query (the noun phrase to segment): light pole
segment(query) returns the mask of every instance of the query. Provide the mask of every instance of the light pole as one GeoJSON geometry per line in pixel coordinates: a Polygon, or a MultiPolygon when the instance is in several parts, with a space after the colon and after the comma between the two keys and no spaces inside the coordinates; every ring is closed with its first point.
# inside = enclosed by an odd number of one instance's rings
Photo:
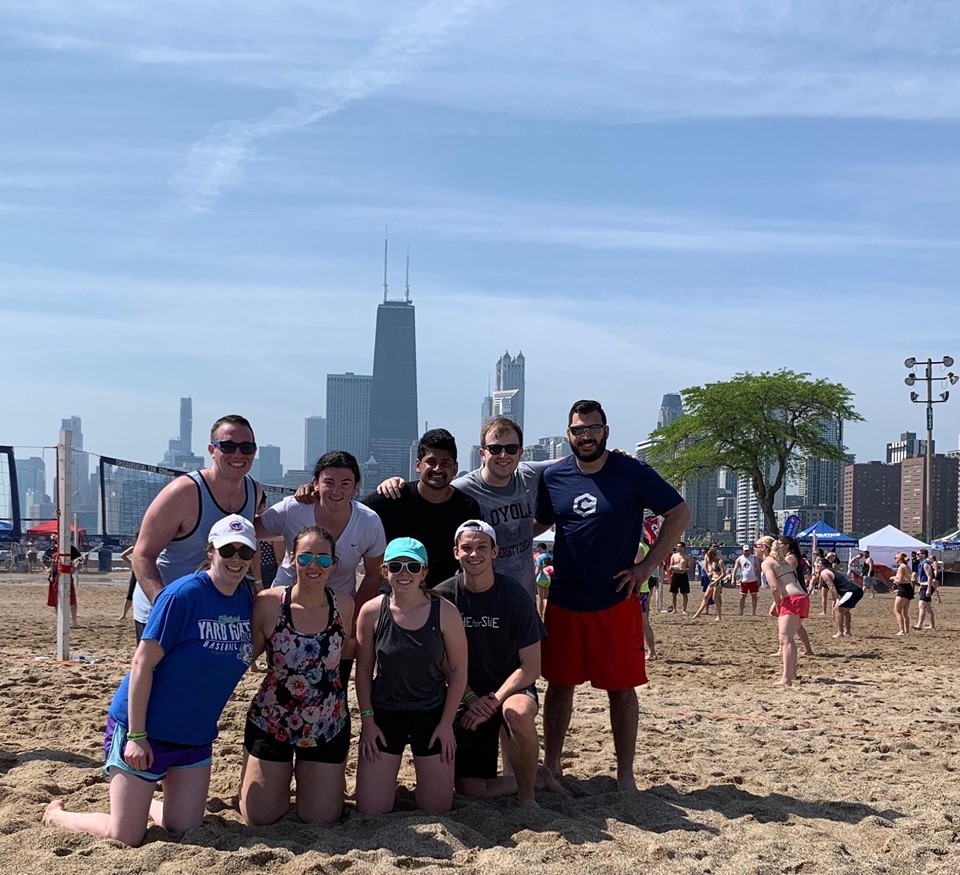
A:
{"type": "Polygon", "coordinates": [[[935,535],[933,524],[932,470],[933,464],[933,403],[945,403],[949,397],[949,390],[941,391],[939,399],[933,399],[933,382],[948,382],[952,385],[956,384],[960,378],[952,372],[936,377],[932,374],[934,365],[950,368],[954,365],[954,358],[945,355],[942,360],[933,360],[929,358],[925,361],[919,361],[912,357],[905,359],[904,364],[911,372],[904,381],[907,386],[913,386],[918,379],[925,382],[927,387],[926,399],[921,399],[917,391],[911,391],[910,400],[914,403],[926,403],[926,421],[927,431],[925,473],[925,514],[926,522],[924,527],[925,539],[931,543],[935,535]],[[924,366],[925,374],[918,377],[912,370],[920,366],[924,366]]]}

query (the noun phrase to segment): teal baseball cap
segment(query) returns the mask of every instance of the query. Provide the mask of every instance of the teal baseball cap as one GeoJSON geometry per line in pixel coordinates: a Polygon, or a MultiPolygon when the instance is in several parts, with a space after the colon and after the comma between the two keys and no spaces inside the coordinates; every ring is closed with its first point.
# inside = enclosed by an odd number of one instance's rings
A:
{"type": "Polygon", "coordinates": [[[413,538],[407,537],[392,539],[386,547],[384,555],[384,562],[388,562],[395,559],[404,558],[413,559],[418,561],[425,565],[427,564],[427,552],[425,546],[419,541],[413,538]]]}

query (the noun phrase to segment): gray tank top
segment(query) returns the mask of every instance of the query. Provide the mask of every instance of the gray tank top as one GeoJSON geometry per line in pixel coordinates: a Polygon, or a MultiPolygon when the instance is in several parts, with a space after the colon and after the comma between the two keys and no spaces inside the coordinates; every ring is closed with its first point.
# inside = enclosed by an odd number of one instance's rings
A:
{"type": "Polygon", "coordinates": [[[374,635],[377,669],[371,696],[374,707],[389,710],[425,711],[441,706],[445,702],[447,687],[443,667],[445,649],[440,624],[440,598],[432,599],[428,621],[418,630],[403,629],[395,623],[391,614],[388,595],[381,598],[380,613],[374,635]]]}
{"type": "MultiPolygon", "coordinates": [[[[199,511],[196,525],[191,532],[170,542],[158,556],[156,564],[164,586],[181,577],[194,573],[205,559],[209,533],[214,523],[231,513],[219,506],[201,472],[197,471],[186,475],[194,481],[197,490],[199,511]]],[[[253,479],[248,475],[244,477],[245,497],[244,505],[238,513],[253,522],[256,509],[256,487],[253,479]]],[[[138,584],[134,594],[134,618],[139,622],[145,623],[152,606],[138,584]]]]}

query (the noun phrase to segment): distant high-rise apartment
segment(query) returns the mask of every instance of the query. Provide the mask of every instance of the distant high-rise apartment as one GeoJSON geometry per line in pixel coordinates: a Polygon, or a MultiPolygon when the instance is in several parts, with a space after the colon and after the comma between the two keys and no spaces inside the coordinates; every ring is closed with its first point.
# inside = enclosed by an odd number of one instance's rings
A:
{"type": "MultiPolygon", "coordinates": [[[[838,525],[842,517],[842,494],[843,462],[811,456],[803,456],[799,461],[797,481],[800,498],[802,503],[801,514],[805,524],[811,524],[818,519],[823,519],[831,525],[838,525]]],[[[824,419],[819,422],[821,438],[827,443],[842,448],[842,423],[835,419],[824,419]]],[[[846,461],[853,462],[852,457],[846,461]]]]}
{"type": "Polygon", "coordinates": [[[524,424],[525,388],[525,360],[522,351],[512,358],[507,350],[497,361],[495,389],[492,398],[493,416],[505,416],[517,422],[522,431],[524,424]]]}
{"type": "MultiPolygon", "coordinates": [[[[901,462],[905,459],[926,455],[926,440],[918,438],[917,434],[912,432],[905,432],[900,435],[900,440],[886,444],[886,464],[895,464],[901,462]]],[[[931,447],[931,451],[935,451],[935,447],[931,447]]]]}
{"type": "Polygon", "coordinates": [[[304,469],[311,471],[317,459],[326,452],[327,442],[327,430],[326,419],[322,416],[315,415],[305,418],[304,463],[304,469]]]}
{"type": "MultiPolygon", "coordinates": [[[[47,492],[46,469],[44,460],[40,457],[30,457],[26,459],[17,458],[15,461],[17,473],[17,483],[20,513],[22,518],[26,518],[31,504],[40,504],[47,492]]],[[[24,528],[29,528],[32,522],[24,528]]]]}
{"type": "Polygon", "coordinates": [[[378,473],[384,477],[397,475],[406,478],[410,477],[409,456],[411,443],[418,439],[417,371],[415,309],[410,300],[408,257],[407,282],[404,301],[388,301],[385,247],[384,280],[384,301],[378,307],[377,315],[369,425],[369,452],[376,459],[378,473]]]}
{"type": "Polygon", "coordinates": [[[257,460],[259,464],[257,479],[262,483],[270,485],[283,485],[283,467],[280,460],[280,447],[268,444],[258,446],[257,460]]]}
{"type": "Polygon", "coordinates": [[[867,463],[844,465],[844,476],[842,530],[849,534],[867,535],[888,525],[900,526],[900,511],[901,473],[899,464],[885,464],[879,461],[872,461],[867,463]]]}
{"type": "MultiPolygon", "coordinates": [[[[328,374],[326,389],[326,451],[340,450],[352,453],[361,464],[369,457],[370,447],[369,432],[371,396],[373,377],[369,375],[357,375],[351,372],[341,374],[328,374]]],[[[304,467],[312,469],[315,459],[304,467]]]]}
{"type": "MultiPolygon", "coordinates": [[[[750,476],[740,476],[737,481],[736,504],[736,529],[738,543],[751,543],[765,532],[766,525],[760,504],[753,490],[750,476]]],[[[775,496],[773,504],[774,510],[784,509],[785,505],[785,490],[781,489],[775,496]]]]}
{"type": "Polygon", "coordinates": [[[671,423],[683,414],[682,397],[678,394],[665,394],[662,398],[661,406],[658,413],[657,428],[661,428],[671,423]]]}
{"type": "Polygon", "coordinates": [[[900,529],[910,535],[925,535],[932,531],[935,537],[956,529],[958,520],[958,467],[960,459],[939,455],[933,456],[932,477],[932,504],[933,516],[932,525],[928,525],[926,514],[926,457],[922,456],[904,459],[900,464],[901,479],[900,500],[900,529]]]}

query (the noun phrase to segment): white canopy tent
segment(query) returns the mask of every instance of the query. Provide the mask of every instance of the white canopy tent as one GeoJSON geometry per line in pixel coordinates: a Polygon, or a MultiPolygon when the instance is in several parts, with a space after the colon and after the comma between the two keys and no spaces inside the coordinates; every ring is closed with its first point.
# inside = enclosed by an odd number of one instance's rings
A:
{"type": "Polygon", "coordinates": [[[874,562],[893,567],[895,553],[902,551],[907,553],[923,548],[930,549],[930,545],[919,540],[903,532],[891,524],[881,529],[860,539],[858,547],[862,550],[869,550],[874,562]]]}

